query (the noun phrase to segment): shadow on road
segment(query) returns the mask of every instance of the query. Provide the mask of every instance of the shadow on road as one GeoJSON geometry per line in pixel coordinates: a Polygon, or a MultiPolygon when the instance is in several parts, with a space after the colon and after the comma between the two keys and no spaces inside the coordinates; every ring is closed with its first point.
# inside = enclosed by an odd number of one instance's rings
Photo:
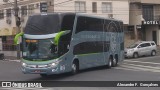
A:
{"type": "MultiPolygon", "coordinates": [[[[47,77],[41,77],[41,76],[38,78],[33,79],[30,81],[39,81],[43,80],[50,81],[57,81],[67,78],[78,75],[84,73],[96,71],[101,70],[107,69],[107,67],[105,66],[99,66],[101,67],[96,67],[83,70],[81,70],[75,75],[70,74],[72,73],[66,73],[54,75],[50,75],[47,77]]],[[[109,70],[109,69],[108,68],[108,70],[109,70]]]]}

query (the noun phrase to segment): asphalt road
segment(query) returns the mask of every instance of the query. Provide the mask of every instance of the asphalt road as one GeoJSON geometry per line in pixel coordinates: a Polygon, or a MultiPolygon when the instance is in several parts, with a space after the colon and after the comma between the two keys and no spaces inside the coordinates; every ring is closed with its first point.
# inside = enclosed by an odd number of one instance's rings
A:
{"type": "MultiPolygon", "coordinates": [[[[124,63],[119,64],[118,67],[115,67],[111,69],[107,69],[104,67],[100,67],[84,70],[77,74],[73,76],[72,76],[69,74],[53,75],[47,78],[42,78],[38,75],[32,74],[23,74],[21,71],[20,66],[20,62],[16,60],[4,61],[0,61],[0,81],[37,81],[41,80],[54,81],[160,81],[160,56],[156,56],[152,57],[144,57],[136,59],[126,59],[122,62],[124,63]]],[[[149,89],[155,90],[159,90],[159,88],[149,88],[151,89],[144,88],[138,89],[138,87],[134,88],[128,88],[126,87],[125,89],[123,88],[113,88],[107,87],[109,88],[101,87],[96,87],[84,88],[86,87],[76,88],[76,89],[73,87],[72,89],[71,87],[65,88],[61,87],[63,88],[56,88],[44,89],[42,90],[137,90],[135,89],[142,90],[151,90],[149,89]]],[[[15,90],[17,90],[16,88],[15,90]]]]}

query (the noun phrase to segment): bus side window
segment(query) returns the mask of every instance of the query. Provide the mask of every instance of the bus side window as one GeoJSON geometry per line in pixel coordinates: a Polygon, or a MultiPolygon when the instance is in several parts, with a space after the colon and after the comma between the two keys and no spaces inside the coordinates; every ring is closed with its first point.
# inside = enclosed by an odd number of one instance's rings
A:
{"type": "Polygon", "coordinates": [[[67,34],[62,35],[59,40],[59,46],[58,47],[59,55],[62,55],[69,51],[70,42],[71,40],[71,36],[72,32],[70,31],[68,32],[65,33],[67,34]]]}

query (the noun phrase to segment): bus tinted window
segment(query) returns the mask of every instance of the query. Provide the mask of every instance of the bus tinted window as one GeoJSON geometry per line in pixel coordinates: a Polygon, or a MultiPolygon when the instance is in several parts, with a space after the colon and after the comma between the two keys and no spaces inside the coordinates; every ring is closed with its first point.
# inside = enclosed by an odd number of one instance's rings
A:
{"type": "Polygon", "coordinates": [[[75,17],[75,15],[66,15],[65,17],[64,15],[61,26],[61,30],[71,30],[72,31],[75,17]]]}
{"type": "Polygon", "coordinates": [[[109,51],[109,44],[110,46],[109,42],[105,41],[107,42],[103,41],[96,41],[94,42],[83,42],[76,45],[75,45],[73,53],[74,55],[81,54],[97,53],[104,52],[105,50],[105,52],[109,51]]]}
{"type": "Polygon", "coordinates": [[[77,24],[76,33],[83,31],[103,31],[103,19],[100,19],[88,17],[78,17],[77,24]]]}

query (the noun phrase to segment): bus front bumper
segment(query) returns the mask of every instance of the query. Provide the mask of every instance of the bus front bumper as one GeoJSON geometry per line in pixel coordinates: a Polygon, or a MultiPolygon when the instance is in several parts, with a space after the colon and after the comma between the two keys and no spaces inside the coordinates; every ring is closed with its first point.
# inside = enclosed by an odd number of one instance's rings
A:
{"type": "Polygon", "coordinates": [[[58,72],[58,67],[56,68],[48,68],[50,69],[46,68],[41,68],[43,69],[39,68],[33,68],[35,69],[31,68],[33,69],[30,68],[22,67],[22,72],[25,74],[45,74],[49,75],[52,74],[60,74],[59,70],[58,72]]]}
{"type": "Polygon", "coordinates": [[[22,66],[22,72],[25,74],[48,74],[46,75],[57,74],[64,73],[65,71],[65,66],[63,65],[58,65],[55,67],[41,67],[43,68],[37,67],[37,65],[34,67],[29,67],[25,66],[27,67],[22,66]]]}

